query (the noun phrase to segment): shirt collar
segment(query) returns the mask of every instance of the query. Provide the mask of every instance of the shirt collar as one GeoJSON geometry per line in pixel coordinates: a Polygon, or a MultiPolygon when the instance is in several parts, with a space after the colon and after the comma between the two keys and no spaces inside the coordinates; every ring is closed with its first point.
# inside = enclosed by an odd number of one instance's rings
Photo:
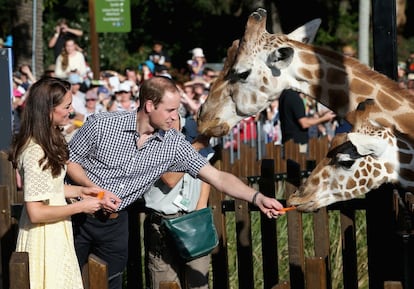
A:
{"type": "MultiPolygon", "coordinates": [[[[136,112],[128,115],[125,121],[125,126],[124,131],[128,131],[137,132],[137,114],[136,112]]],[[[162,141],[167,133],[168,132],[160,129],[156,129],[153,134],[153,136],[161,140],[162,141]]]]}
{"type": "Polygon", "coordinates": [[[125,119],[124,131],[136,131],[137,129],[137,113],[136,112],[128,114],[126,118],[125,119]]]}

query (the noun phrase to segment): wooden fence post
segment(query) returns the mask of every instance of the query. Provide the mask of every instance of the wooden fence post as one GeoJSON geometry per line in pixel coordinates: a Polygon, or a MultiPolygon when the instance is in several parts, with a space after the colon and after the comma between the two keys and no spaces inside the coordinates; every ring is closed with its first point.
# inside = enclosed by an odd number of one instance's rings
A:
{"type": "MultiPolygon", "coordinates": [[[[277,231],[276,220],[267,218],[265,215],[261,214],[260,222],[261,221],[262,246],[263,266],[263,272],[264,288],[267,289],[271,287],[279,282],[278,254],[277,231]]],[[[261,163],[261,176],[259,180],[259,190],[268,197],[275,198],[275,186],[274,161],[271,159],[263,159],[261,163]]]]}
{"type": "MultiPolygon", "coordinates": [[[[303,229],[302,214],[296,211],[293,211],[287,214],[288,228],[288,241],[289,261],[290,283],[292,288],[301,289],[305,289],[305,263],[304,250],[303,229]]],[[[288,198],[296,189],[300,181],[299,176],[300,178],[300,164],[292,160],[288,159],[287,162],[287,173],[288,171],[286,186],[286,198],[288,198]]]]}
{"type": "Polygon", "coordinates": [[[10,285],[10,289],[30,289],[29,270],[29,256],[27,252],[13,252],[10,259],[9,266],[10,285]]]}
{"type": "Polygon", "coordinates": [[[305,261],[305,266],[306,270],[305,272],[306,288],[309,289],[315,288],[322,289],[327,289],[327,275],[325,259],[320,257],[308,257],[305,261]]]}
{"type": "Polygon", "coordinates": [[[89,289],[108,289],[108,276],[107,263],[95,255],[91,253],[88,259],[88,279],[89,289]]]}

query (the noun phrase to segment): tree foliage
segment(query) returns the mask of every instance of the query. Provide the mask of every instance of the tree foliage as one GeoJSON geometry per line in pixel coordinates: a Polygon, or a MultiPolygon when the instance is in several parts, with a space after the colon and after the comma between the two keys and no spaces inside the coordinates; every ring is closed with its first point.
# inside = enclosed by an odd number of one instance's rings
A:
{"type": "MultiPolygon", "coordinates": [[[[146,59],[153,41],[160,40],[164,42],[167,49],[172,56],[173,66],[178,69],[185,68],[187,59],[191,57],[190,51],[197,46],[204,49],[208,62],[221,62],[226,55],[227,48],[231,45],[232,41],[242,36],[248,15],[258,6],[266,8],[269,14],[269,21],[280,22],[280,26],[284,32],[289,32],[306,22],[317,17],[321,18],[323,22],[316,39],[316,44],[337,50],[344,44],[353,44],[356,48],[358,39],[358,0],[272,0],[252,1],[230,0],[130,0],[131,6],[131,33],[99,33],[99,60],[101,69],[109,69],[122,70],[127,67],[137,67],[146,59]]],[[[47,47],[48,40],[53,34],[55,25],[58,19],[62,17],[67,18],[72,26],[80,28],[84,31],[84,36],[79,40],[79,45],[84,48],[88,59],[90,55],[90,29],[88,5],[90,1],[69,0],[65,1],[53,0],[37,0],[43,2],[43,33],[44,43],[43,48],[45,67],[53,62],[52,50],[47,47]]],[[[1,25],[0,36],[4,38],[7,34],[12,32],[16,17],[15,4],[26,0],[0,0],[0,21],[1,25]]],[[[414,50],[410,46],[410,40],[405,45],[405,40],[414,34],[412,30],[407,29],[399,43],[407,50],[414,50]]],[[[412,23],[414,17],[407,12],[408,24],[412,23]]],[[[407,10],[412,11],[414,6],[407,1],[407,10]]],[[[267,27],[273,27],[271,22],[267,27]]],[[[268,28],[271,33],[273,28],[268,28]]]]}

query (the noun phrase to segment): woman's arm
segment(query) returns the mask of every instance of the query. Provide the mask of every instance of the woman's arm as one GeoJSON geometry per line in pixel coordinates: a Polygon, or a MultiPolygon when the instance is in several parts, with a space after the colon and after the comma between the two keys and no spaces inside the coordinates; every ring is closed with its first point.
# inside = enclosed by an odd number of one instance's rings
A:
{"type": "Polygon", "coordinates": [[[29,218],[32,223],[49,223],[58,221],[66,219],[72,215],[79,213],[87,213],[91,214],[94,213],[100,209],[103,202],[97,198],[88,198],[71,204],[59,206],[53,206],[49,205],[43,201],[36,201],[26,202],[25,204],[29,218]]]}
{"type": "MultiPolygon", "coordinates": [[[[100,188],[90,180],[83,168],[80,164],[73,162],[69,162],[67,168],[67,173],[71,179],[73,181],[77,184],[86,187],[92,187],[100,189],[98,190],[104,192],[104,196],[102,200],[103,202],[103,208],[110,211],[115,210],[118,208],[121,202],[121,199],[111,192],[100,188]]],[[[81,196],[88,195],[83,188],[81,196]]]]}

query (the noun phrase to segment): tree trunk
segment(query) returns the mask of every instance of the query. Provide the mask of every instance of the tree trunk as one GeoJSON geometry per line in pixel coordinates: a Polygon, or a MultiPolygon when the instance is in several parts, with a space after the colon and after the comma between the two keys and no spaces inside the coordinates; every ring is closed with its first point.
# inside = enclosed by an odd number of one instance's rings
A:
{"type": "Polygon", "coordinates": [[[43,0],[21,0],[16,8],[17,14],[16,21],[14,25],[13,33],[14,41],[13,45],[14,61],[14,69],[16,69],[23,64],[27,64],[31,66],[34,77],[39,78],[43,72],[43,44],[42,23],[43,0]]]}

